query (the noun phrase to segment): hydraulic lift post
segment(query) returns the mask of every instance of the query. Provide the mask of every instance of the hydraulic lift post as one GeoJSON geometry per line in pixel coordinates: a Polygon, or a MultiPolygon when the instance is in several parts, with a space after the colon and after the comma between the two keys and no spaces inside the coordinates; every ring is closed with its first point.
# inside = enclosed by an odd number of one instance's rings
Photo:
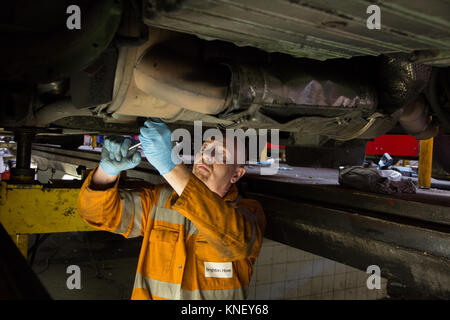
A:
{"type": "Polygon", "coordinates": [[[433,144],[434,138],[429,139],[420,141],[419,159],[418,174],[418,184],[420,188],[425,188],[429,189],[431,186],[432,161],[433,155],[433,144]]]}

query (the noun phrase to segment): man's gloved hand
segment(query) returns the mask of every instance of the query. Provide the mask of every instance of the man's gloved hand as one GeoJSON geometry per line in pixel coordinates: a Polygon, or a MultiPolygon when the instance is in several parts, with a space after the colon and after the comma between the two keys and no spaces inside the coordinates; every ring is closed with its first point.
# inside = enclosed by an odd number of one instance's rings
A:
{"type": "Polygon", "coordinates": [[[162,176],[169,172],[181,161],[174,162],[171,155],[173,146],[171,139],[171,132],[165,123],[158,119],[146,120],[140,131],[139,139],[142,144],[143,151],[147,159],[158,171],[162,176]]]}
{"type": "Polygon", "coordinates": [[[100,165],[104,172],[111,175],[118,175],[122,171],[134,168],[141,162],[141,156],[138,150],[136,149],[128,151],[128,150],[132,143],[131,139],[118,136],[112,136],[105,139],[104,145],[102,151],[100,165]]]}

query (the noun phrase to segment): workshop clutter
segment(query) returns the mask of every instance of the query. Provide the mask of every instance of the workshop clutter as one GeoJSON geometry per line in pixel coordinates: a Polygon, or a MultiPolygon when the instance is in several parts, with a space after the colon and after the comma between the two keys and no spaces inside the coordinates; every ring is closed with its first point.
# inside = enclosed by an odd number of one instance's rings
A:
{"type": "Polygon", "coordinates": [[[15,166],[15,155],[11,153],[9,149],[7,148],[12,146],[10,142],[8,137],[0,137],[0,180],[9,180],[10,176],[10,169],[15,166]]]}
{"type": "Polygon", "coordinates": [[[370,192],[374,192],[387,194],[404,193],[416,193],[416,187],[411,179],[402,179],[402,175],[397,171],[388,169],[384,170],[377,167],[370,167],[366,168],[358,167],[352,167],[346,169],[340,170],[339,177],[339,184],[343,186],[370,192]]]}

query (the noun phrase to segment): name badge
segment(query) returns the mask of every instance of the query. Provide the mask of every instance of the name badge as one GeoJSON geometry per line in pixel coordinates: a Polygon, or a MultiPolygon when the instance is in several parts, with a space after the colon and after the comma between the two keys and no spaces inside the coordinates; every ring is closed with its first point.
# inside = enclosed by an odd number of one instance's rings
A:
{"type": "Polygon", "coordinates": [[[219,263],[211,262],[204,262],[205,268],[205,277],[226,278],[232,278],[233,274],[232,263],[230,262],[219,263]]]}

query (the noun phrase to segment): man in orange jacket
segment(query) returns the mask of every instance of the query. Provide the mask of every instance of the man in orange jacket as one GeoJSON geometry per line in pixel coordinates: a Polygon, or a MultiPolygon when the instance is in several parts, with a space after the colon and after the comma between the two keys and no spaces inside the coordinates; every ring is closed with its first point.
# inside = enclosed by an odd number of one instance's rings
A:
{"type": "Polygon", "coordinates": [[[172,143],[170,130],[163,122],[149,120],[141,130],[140,139],[146,158],[169,183],[133,191],[117,189],[120,172],[137,166],[142,159],[136,150],[128,151],[132,141],[119,137],[109,137],[105,141],[100,164],[85,180],[79,195],[78,210],[83,220],[92,227],[120,234],[127,238],[143,236],[143,240],[131,299],[245,299],[256,259],[259,253],[266,222],[261,205],[253,200],[240,198],[235,184],[245,173],[245,168],[234,161],[218,161],[218,157],[225,160],[230,153],[223,141],[206,141],[196,159],[192,173],[181,163],[173,160],[171,156],[172,143]],[[205,150],[213,145],[215,149],[206,156],[205,150]],[[217,142],[222,151],[217,153],[217,142]]]}

